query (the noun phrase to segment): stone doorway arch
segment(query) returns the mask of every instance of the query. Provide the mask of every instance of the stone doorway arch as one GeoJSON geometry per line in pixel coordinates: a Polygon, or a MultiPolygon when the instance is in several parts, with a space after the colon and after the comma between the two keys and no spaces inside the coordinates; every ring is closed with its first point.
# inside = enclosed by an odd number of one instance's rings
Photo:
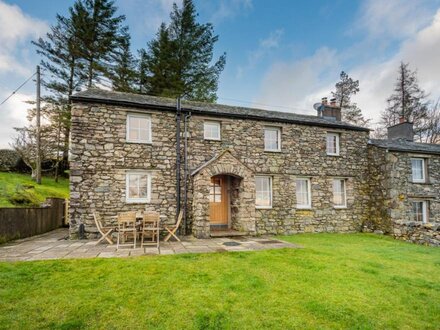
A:
{"type": "Polygon", "coordinates": [[[211,178],[218,176],[227,176],[231,178],[230,191],[231,200],[230,205],[231,219],[230,223],[231,229],[243,232],[250,235],[254,235],[256,231],[255,218],[255,184],[254,173],[245,165],[232,155],[229,150],[225,150],[192,172],[193,182],[193,200],[192,206],[193,216],[192,231],[193,235],[199,238],[206,238],[210,237],[210,221],[209,202],[211,178]]]}

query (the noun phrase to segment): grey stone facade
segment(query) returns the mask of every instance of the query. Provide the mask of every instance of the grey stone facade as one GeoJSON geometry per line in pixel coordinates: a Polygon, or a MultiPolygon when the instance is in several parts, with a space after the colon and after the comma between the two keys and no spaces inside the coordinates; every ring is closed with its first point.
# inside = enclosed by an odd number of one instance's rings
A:
{"type": "MultiPolygon", "coordinates": [[[[349,232],[377,230],[411,241],[433,244],[438,238],[438,226],[411,224],[411,230],[403,228],[403,223],[411,222],[411,201],[415,199],[429,200],[429,218],[432,223],[440,222],[440,152],[434,147],[406,142],[395,148],[396,143],[383,140],[370,143],[368,130],[323,118],[201,103],[184,103],[181,117],[182,207],[184,209],[184,147],[186,139],[187,151],[187,209],[186,230],[197,237],[205,238],[210,236],[209,201],[211,178],[221,175],[227,176],[229,184],[229,228],[252,235],[271,234],[290,234],[306,232],[349,232]],[[256,176],[270,177],[272,186],[272,205],[268,208],[256,208],[256,176]],[[427,159],[429,180],[425,184],[411,182],[411,158],[415,155],[427,159]],[[308,178],[311,185],[311,207],[304,209],[297,207],[296,182],[297,178],[308,178]],[[276,127],[280,131],[281,147],[279,151],[266,151],[264,147],[264,131],[265,127],[276,127]],[[346,206],[339,208],[333,204],[333,182],[336,178],[345,180],[346,206]],[[218,141],[204,139],[204,125],[205,121],[217,121],[220,126],[221,137],[218,141]],[[329,156],[326,151],[326,135],[335,132],[339,138],[339,156],[329,156]]],[[[70,161],[71,170],[70,223],[71,236],[75,238],[82,224],[87,236],[96,234],[92,213],[100,212],[106,223],[115,223],[118,212],[132,210],[152,210],[160,213],[163,223],[174,223],[177,211],[176,174],[176,112],[173,100],[119,93],[88,91],[73,97],[70,161]],[[151,184],[149,202],[127,202],[127,172],[140,171],[148,173],[151,184]],[[147,143],[127,142],[127,117],[130,113],[148,115],[151,121],[152,140],[147,143]]]]}
{"type": "MultiPolygon", "coordinates": [[[[371,206],[370,218],[367,226],[373,230],[379,230],[390,234],[399,239],[434,245],[440,245],[440,235],[435,224],[440,222],[440,154],[414,152],[394,149],[379,143],[373,142],[369,147],[371,206]],[[422,183],[413,182],[411,167],[411,158],[421,158],[425,160],[426,166],[426,182],[422,183]],[[428,205],[428,217],[429,223],[425,224],[414,221],[412,211],[412,201],[426,201],[428,205]]],[[[393,146],[399,146],[397,141],[393,146]]]]}

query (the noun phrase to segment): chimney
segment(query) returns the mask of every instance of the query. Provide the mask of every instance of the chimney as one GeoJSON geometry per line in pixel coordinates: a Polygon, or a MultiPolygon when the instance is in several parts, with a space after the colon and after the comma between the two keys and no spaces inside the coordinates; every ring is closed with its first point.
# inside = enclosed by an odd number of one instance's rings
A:
{"type": "Polygon", "coordinates": [[[318,113],[318,117],[321,117],[328,120],[339,121],[341,121],[341,110],[336,104],[336,99],[331,99],[330,103],[329,105],[326,97],[323,97],[321,101],[321,105],[318,103],[314,105],[316,111],[317,109],[318,113]]]}
{"type": "Polygon", "coordinates": [[[407,122],[405,121],[404,117],[400,117],[399,119],[399,123],[395,125],[391,126],[387,128],[388,134],[388,140],[394,140],[401,139],[407,141],[413,142],[414,138],[413,123],[407,122]]]}

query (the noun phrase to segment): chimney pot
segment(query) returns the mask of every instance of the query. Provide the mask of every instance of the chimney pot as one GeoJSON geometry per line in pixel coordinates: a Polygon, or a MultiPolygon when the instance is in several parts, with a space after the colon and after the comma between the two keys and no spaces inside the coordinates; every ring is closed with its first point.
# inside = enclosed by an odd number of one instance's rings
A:
{"type": "Polygon", "coordinates": [[[400,123],[405,123],[405,117],[404,116],[400,116],[399,119],[399,123],[402,124],[400,123]]]}
{"type": "Polygon", "coordinates": [[[332,98],[330,101],[330,106],[335,107],[336,107],[336,98],[332,98]]]}
{"type": "Polygon", "coordinates": [[[327,105],[328,104],[327,97],[323,97],[322,99],[322,103],[323,105],[327,105]]]}

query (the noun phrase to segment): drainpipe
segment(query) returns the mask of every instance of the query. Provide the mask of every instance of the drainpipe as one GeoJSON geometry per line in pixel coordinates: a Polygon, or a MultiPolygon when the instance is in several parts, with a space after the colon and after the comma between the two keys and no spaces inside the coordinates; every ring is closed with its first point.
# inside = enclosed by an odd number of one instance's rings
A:
{"type": "Polygon", "coordinates": [[[181,168],[180,141],[180,137],[181,131],[180,133],[181,113],[181,102],[180,97],[177,98],[176,115],[176,220],[180,212],[181,196],[181,183],[180,172],[181,168]]]}
{"type": "Polygon", "coordinates": [[[188,113],[184,118],[184,203],[183,208],[184,206],[183,217],[183,235],[186,235],[187,227],[187,206],[188,184],[188,136],[187,138],[188,132],[188,121],[191,117],[191,113],[188,113]]]}

